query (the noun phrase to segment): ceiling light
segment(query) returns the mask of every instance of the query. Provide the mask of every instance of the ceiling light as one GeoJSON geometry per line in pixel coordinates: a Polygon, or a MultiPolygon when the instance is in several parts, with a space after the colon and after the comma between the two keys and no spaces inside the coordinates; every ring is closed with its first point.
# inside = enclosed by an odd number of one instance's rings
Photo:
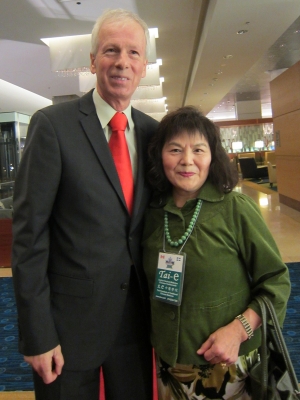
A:
{"type": "MultiPolygon", "coordinates": [[[[91,42],[91,34],[84,35],[80,35],[46,38],[40,38],[49,48],[51,64],[51,70],[60,76],[65,77],[71,77],[76,76],[80,73],[89,73],[90,69],[90,62],[89,57],[91,42]]],[[[160,67],[156,63],[156,45],[155,38],[158,37],[158,28],[150,28],[149,31],[150,38],[147,71],[151,68],[160,67]]],[[[157,77],[157,83],[152,83],[158,85],[159,81],[157,77]]],[[[67,0],[58,0],[62,2],[67,0]]]]}
{"type": "Polygon", "coordinates": [[[227,55],[225,55],[224,54],[223,59],[228,59],[233,58],[233,55],[229,55],[231,54],[227,55]]]}
{"type": "Polygon", "coordinates": [[[247,30],[242,29],[242,30],[237,31],[237,34],[241,34],[239,35],[247,33],[249,31],[247,30]]]}
{"type": "Polygon", "coordinates": [[[155,38],[159,38],[158,32],[158,28],[149,28],[149,32],[151,36],[152,34],[154,37],[155,38]]]}

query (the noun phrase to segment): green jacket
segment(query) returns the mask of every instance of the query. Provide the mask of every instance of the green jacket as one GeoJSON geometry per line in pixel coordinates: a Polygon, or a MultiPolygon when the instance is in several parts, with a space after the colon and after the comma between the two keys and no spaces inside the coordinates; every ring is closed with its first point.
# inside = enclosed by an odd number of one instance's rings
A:
{"type": "MultiPolygon", "coordinates": [[[[230,322],[249,307],[260,314],[255,296],[261,293],[267,294],[274,304],[281,326],[283,323],[290,291],[289,271],[283,262],[275,242],[265,223],[258,207],[250,197],[234,191],[227,194],[222,194],[207,180],[197,197],[204,201],[194,229],[183,250],[187,255],[181,307],[152,299],[159,251],[163,248],[164,211],[168,211],[169,229],[172,240],[178,240],[184,233],[192,217],[197,199],[189,200],[181,210],[176,207],[171,195],[165,198],[161,196],[155,197],[147,210],[143,241],[143,262],[149,285],[152,315],[152,343],[158,355],[170,365],[180,364],[206,364],[204,357],[196,355],[196,351],[212,332],[230,322]]],[[[242,343],[239,355],[246,354],[258,347],[261,339],[260,330],[256,330],[253,338],[242,343]]],[[[178,252],[178,248],[171,248],[166,242],[166,252],[178,252]]]]}

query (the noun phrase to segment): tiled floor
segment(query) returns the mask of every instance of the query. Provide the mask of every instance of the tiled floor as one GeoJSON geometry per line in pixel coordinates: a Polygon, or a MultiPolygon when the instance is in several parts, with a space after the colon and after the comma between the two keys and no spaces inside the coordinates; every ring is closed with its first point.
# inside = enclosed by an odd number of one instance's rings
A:
{"type": "Polygon", "coordinates": [[[277,192],[257,184],[242,181],[236,189],[248,195],[255,200],[260,207],[263,216],[269,228],[272,233],[277,244],[284,262],[300,262],[300,212],[279,203],[279,196],[277,192]]]}
{"type": "MultiPolygon", "coordinates": [[[[260,208],[263,216],[278,246],[284,262],[300,262],[300,212],[294,210],[279,203],[279,197],[277,192],[262,186],[249,182],[241,181],[235,189],[248,195],[256,201],[260,208]]],[[[0,400],[34,400],[34,394],[31,392],[19,393],[21,392],[0,393],[0,400]]],[[[11,276],[11,272],[10,268],[0,268],[0,277],[11,276]]]]}

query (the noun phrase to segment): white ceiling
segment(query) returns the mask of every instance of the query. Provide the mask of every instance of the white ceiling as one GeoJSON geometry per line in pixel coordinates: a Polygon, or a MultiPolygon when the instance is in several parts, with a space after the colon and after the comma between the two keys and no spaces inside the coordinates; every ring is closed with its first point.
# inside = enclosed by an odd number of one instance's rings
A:
{"type": "Polygon", "coordinates": [[[163,64],[160,68],[160,75],[164,77],[163,94],[167,97],[168,111],[184,105],[197,105],[207,114],[213,111],[220,116],[229,111],[237,101],[261,99],[262,104],[270,104],[269,82],[279,73],[300,60],[300,0],[116,0],[0,0],[0,113],[14,111],[30,115],[37,109],[44,106],[55,96],[80,95],[78,81],[78,77],[66,78],[59,77],[50,70],[49,48],[39,39],[69,35],[89,34],[97,17],[107,8],[125,8],[138,13],[147,23],[149,28],[158,27],[159,37],[156,41],[157,57],[162,59],[163,64]],[[240,36],[236,32],[243,29],[249,31],[240,36]],[[229,54],[233,58],[223,59],[229,54]],[[33,93],[30,97],[27,90],[33,93]]]}

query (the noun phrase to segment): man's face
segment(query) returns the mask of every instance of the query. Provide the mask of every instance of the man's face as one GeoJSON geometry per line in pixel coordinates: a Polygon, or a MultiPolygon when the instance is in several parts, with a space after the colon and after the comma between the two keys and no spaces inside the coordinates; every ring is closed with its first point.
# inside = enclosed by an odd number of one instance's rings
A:
{"type": "Polygon", "coordinates": [[[117,111],[121,111],[129,105],[131,97],[139,84],[141,78],[146,75],[146,68],[147,62],[145,53],[146,43],[145,35],[141,26],[137,22],[131,21],[125,23],[119,22],[105,23],[100,30],[99,35],[99,45],[97,53],[94,57],[91,53],[91,72],[97,74],[97,90],[100,96],[117,111]]]}

